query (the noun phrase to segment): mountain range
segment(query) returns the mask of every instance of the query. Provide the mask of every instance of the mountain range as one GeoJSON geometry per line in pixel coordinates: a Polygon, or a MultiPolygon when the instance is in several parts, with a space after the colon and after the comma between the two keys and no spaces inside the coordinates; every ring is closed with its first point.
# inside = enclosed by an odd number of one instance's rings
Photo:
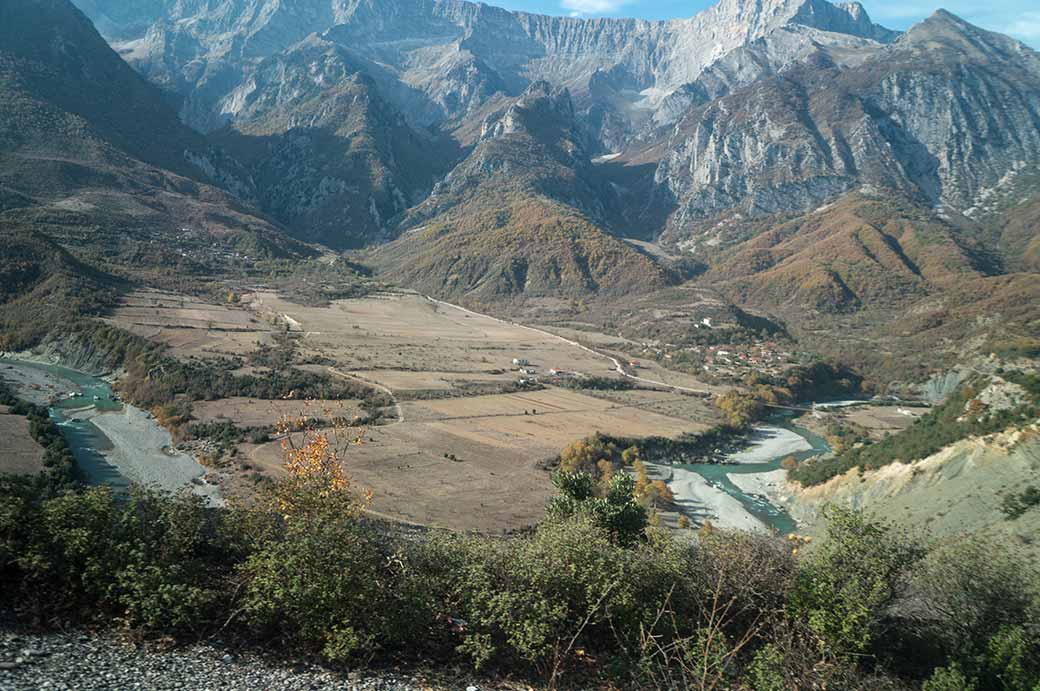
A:
{"type": "MultiPolygon", "coordinates": [[[[870,366],[907,359],[923,345],[951,355],[1038,330],[1040,247],[1037,230],[1040,147],[1040,55],[1013,39],[979,29],[942,9],[903,34],[874,24],[860,4],[805,0],[724,0],[689,19],[658,21],[546,17],[457,0],[152,0],[132,4],[117,0],[25,0],[0,4],[0,218],[20,232],[39,233],[79,258],[178,263],[185,272],[211,269],[214,242],[228,265],[247,257],[304,257],[327,248],[351,251],[385,276],[432,294],[506,308],[558,305],[560,300],[643,303],[687,286],[773,322],[820,351],[838,355],[874,342],[870,366]]],[[[648,314],[689,312],[652,330],[671,343],[683,343],[701,300],[648,314]]],[[[645,332],[648,317],[623,321],[645,332]]]]}

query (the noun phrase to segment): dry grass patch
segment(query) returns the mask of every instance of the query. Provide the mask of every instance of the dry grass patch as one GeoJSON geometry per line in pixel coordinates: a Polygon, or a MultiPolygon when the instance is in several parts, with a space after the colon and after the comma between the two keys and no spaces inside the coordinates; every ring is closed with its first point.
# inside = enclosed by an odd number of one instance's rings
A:
{"type": "Polygon", "coordinates": [[[171,346],[171,354],[177,357],[207,357],[233,355],[244,355],[255,350],[258,343],[272,343],[272,335],[285,328],[276,321],[266,321],[252,311],[241,306],[221,305],[202,302],[195,298],[166,292],[145,290],[128,294],[106,320],[113,325],[150,340],[171,346]]]}
{"type": "Polygon", "coordinates": [[[915,422],[926,411],[922,410],[914,411],[914,415],[907,415],[899,412],[896,406],[858,406],[842,414],[848,421],[867,429],[873,439],[881,439],[887,434],[894,434],[907,428],[915,422]]]}
{"type": "Polygon", "coordinates": [[[44,449],[30,436],[28,420],[24,417],[10,414],[8,406],[0,406],[0,437],[3,441],[3,449],[0,453],[0,474],[15,474],[24,475],[41,473],[44,469],[44,449]]]}
{"type": "Polygon", "coordinates": [[[321,400],[307,401],[281,400],[265,400],[243,397],[231,398],[193,403],[192,414],[202,423],[225,420],[229,421],[240,427],[259,427],[273,424],[283,417],[292,419],[309,418],[319,418],[324,419],[343,418],[350,420],[363,414],[359,401],[344,400],[330,401],[321,400]]]}
{"type": "Polygon", "coordinates": [[[584,372],[591,375],[608,375],[612,369],[610,361],[573,346],[553,336],[520,326],[435,303],[413,293],[378,294],[359,299],[339,300],[326,307],[307,307],[291,303],[271,293],[260,293],[248,297],[250,307],[266,322],[286,315],[299,325],[301,354],[325,357],[338,363],[343,370],[363,372],[366,379],[383,382],[379,377],[386,377],[388,387],[398,384],[403,389],[417,389],[418,372],[432,373],[432,379],[441,379],[440,373],[450,374],[449,380],[482,379],[494,371],[513,372],[510,377],[516,376],[513,359],[526,359],[537,370],[543,372],[553,368],[584,372]]]}

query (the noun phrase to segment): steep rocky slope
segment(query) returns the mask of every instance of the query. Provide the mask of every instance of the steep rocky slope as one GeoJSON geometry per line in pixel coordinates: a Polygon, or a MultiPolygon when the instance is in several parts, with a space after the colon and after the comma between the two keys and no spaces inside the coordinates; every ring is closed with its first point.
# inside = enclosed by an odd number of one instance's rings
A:
{"type": "MultiPolygon", "coordinates": [[[[927,360],[954,361],[991,343],[1036,333],[1038,225],[1034,222],[1040,191],[1034,168],[1040,152],[1040,56],[1021,44],[941,12],[902,35],[875,25],[858,4],[807,0],[724,0],[689,19],[666,21],[553,18],[456,0],[150,0],[130,8],[120,0],[78,0],[127,61],[161,90],[195,132],[179,125],[168,110],[103,109],[119,97],[65,65],[98,95],[97,156],[123,155],[104,172],[120,194],[105,201],[62,193],[40,207],[40,190],[79,175],[25,177],[37,159],[21,154],[5,158],[4,180],[29,182],[0,184],[0,208],[34,210],[41,225],[118,209],[124,228],[166,225],[220,235],[245,226],[268,238],[283,223],[295,236],[341,249],[364,246],[382,274],[427,291],[497,303],[523,298],[601,298],[614,303],[635,332],[648,322],[636,312],[670,315],[653,321],[656,335],[671,344],[685,343],[705,293],[735,303],[750,322],[793,335],[806,347],[888,375],[927,374],[927,360]],[[159,169],[152,177],[126,173],[139,165],[159,169]],[[141,137],[142,123],[152,121],[160,137],[141,137]],[[180,196],[157,193],[148,178],[180,196]],[[656,251],[618,238],[651,242],[656,251]]],[[[82,150],[95,134],[54,148],[82,150]]],[[[29,151],[11,127],[11,151],[29,151]]],[[[67,165],[51,154],[47,170],[67,165]]]]}
{"type": "Polygon", "coordinates": [[[507,300],[519,297],[612,297],[649,292],[675,281],[677,277],[650,258],[606,233],[595,220],[603,215],[593,183],[587,177],[591,165],[576,128],[574,109],[568,92],[538,81],[506,109],[485,119],[480,140],[471,153],[435,187],[430,197],[401,220],[401,238],[373,252],[372,262],[405,282],[433,293],[484,300],[507,300]]]}
{"type": "Polygon", "coordinates": [[[259,206],[297,231],[298,236],[338,248],[374,242],[388,238],[389,221],[426,197],[437,174],[443,173],[455,150],[428,134],[415,131],[382,97],[372,78],[364,74],[345,48],[312,35],[286,52],[263,61],[250,78],[228,97],[236,111],[234,122],[211,137],[246,165],[255,184],[259,206]]]}
{"type": "Polygon", "coordinates": [[[861,473],[854,470],[817,487],[805,488],[789,483],[781,492],[789,511],[795,519],[810,525],[815,524],[823,507],[830,503],[862,509],[888,520],[919,535],[948,540],[962,539],[965,534],[979,534],[1011,540],[1035,561],[1040,560],[1040,554],[1033,538],[1040,529],[1040,509],[1035,507],[1014,518],[1002,512],[1006,497],[1018,494],[1035,483],[1040,466],[1040,428],[1034,425],[985,437],[960,441],[927,458],[910,463],[895,463],[880,469],[861,473]]]}
{"type": "MultiPolygon", "coordinates": [[[[0,5],[0,209],[6,230],[27,226],[87,244],[101,253],[136,241],[158,243],[151,258],[189,236],[198,243],[246,241],[260,252],[282,254],[299,250],[271,223],[242,202],[253,194],[251,182],[239,166],[181,123],[152,87],[114,53],[82,14],[65,0],[30,0],[0,5]]],[[[150,261],[140,254],[137,263],[150,261]]]]}
{"type": "Polygon", "coordinates": [[[258,61],[285,50],[312,33],[320,33],[370,60],[410,89],[398,90],[399,104],[412,121],[425,124],[456,119],[477,110],[481,102],[498,90],[517,95],[533,81],[547,79],[573,89],[578,97],[612,113],[623,130],[641,109],[696,78],[703,69],[732,50],[748,44],[783,26],[797,26],[803,35],[827,40],[824,34],[847,34],[875,42],[891,41],[895,34],[872,23],[858,3],[834,5],[822,0],[770,0],[760,3],[726,0],[691,19],[662,22],[615,19],[584,20],[513,12],[460,0],[427,3],[416,0],[226,0],[204,4],[167,1],[148,5],[136,14],[127,13],[117,0],[81,0],[81,6],[95,18],[139,69],[178,97],[186,120],[201,128],[212,129],[226,117],[226,95],[243,83],[258,61]],[[593,98],[592,82],[609,83],[618,101],[593,98]]]}
{"type": "Polygon", "coordinates": [[[929,368],[952,364],[993,343],[1008,340],[1035,329],[1036,304],[1040,303],[1040,282],[1035,273],[1008,271],[994,251],[987,229],[975,223],[944,220],[929,209],[890,192],[874,194],[854,192],[821,209],[782,222],[774,219],[744,226],[739,240],[728,226],[730,248],[715,252],[712,265],[699,282],[715,289],[734,302],[777,316],[804,346],[855,364],[879,376],[925,376],[929,368]]]}
{"type": "Polygon", "coordinates": [[[780,73],[684,113],[664,143],[654,144],[662,158],[655,174],[661,193],[653,203],[675,205],[664,237],[695,247],[706,227],[733,213],[754,217],[780,212],[806,212],[858,186],[897,190],[927,204],[970,216],[987,194],[1040,155],[1040,59],[1034,51],[1007,37],[980,30],[942,10],[855,66],[841,66],[822,51],[780,73]]]}

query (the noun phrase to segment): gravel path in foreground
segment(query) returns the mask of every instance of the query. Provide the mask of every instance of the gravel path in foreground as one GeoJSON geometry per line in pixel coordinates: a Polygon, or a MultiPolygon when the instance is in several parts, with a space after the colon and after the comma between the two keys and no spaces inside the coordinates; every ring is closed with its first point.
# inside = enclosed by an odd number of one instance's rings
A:
{"type": "Polygon", "coordinates": [[[456,682],[433,681],[408,673],[383,672],[343,673],[312,666],[285,667],[252,655],[238,657],[210,645],[198,645],[165,651],[144,650],[109,637],[67,633],[26,635],[0,629],[0,691],[75,690],[144,690],[223,691],[227,690],[272,691],[346,690],[361,691],[493,691],[490,687],[461,679],[456,682]]]}

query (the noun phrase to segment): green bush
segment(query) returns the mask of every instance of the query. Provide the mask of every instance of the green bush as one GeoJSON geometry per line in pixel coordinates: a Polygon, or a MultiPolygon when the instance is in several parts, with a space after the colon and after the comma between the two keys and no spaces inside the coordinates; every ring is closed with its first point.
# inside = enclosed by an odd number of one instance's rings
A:
{"type": "MultiPolygon", "coordinates": [[[[226,606],[223,578],[234,553],[219,535],[221,515],[206,508],[201,499],[191,496],[167,497],[136,488],[127,499],[120,499],[106,489],[93,489],[39,501],[22,499],[17,505],[25,528],[16,543],[20,552],[14,560],[19,586],[20,605],[34,611],[73,617],[89,610],[95,616],[116,613],[131,625],[154,631],[187,631],[205,629],[226,606]]],[[[7,502],[18,501],[9,494],[4,494],[7,502]]]]}
{"type": "Polygon", "coordinates": [[[883,525],[853,511],[829,509],[829,536],[806,557],[796,558],[788,541],[742,533],[706,532],[690,542],[653,529],[640,529],[638,539],[619,539],[617,528],[580,504],[593,498],[579,476],[568,492],[578,508],[557,512],[532,531],[511,537],[387,532],[363,518],[364,502],[348,491],[330,493],[330,478],[305,476],[279,481],[248,506],[213,510],[196,498],[135,490],[125,499],[99,488],[44,497],[31,481],[0,478],[0,598],[34,621],[119,622],[147,633],[193,640],[218,633],[226,640],[267,645],[341,664],[411,661],[476,668],[555,683],[565,674],[586,674],[585,686],[674,689],[891,689],[1033,691],[1040,680],[1040,601],[1035,570],[999,544],[968,542],[938,546],[922,560],[919,546],[883,525]]]}
{"type": "Polygon", "coordinates": [[[1009,520],[1014,520],[1020,517],[1031,509],[1040,505],[1040,489],[1034,485],[1030,485],[1024,489],[1021,493],[1013,493],[1004,497],[1002,501],[1001,510],[1009,520]]]}
{"type": "Polygon", "coordinates": [[[571,473],[559,472],[553,474],[553,482],[559,492],[549,503],[546,514],[549,519],[563,519],[578,515],[587,516],[600,527],[608,530],[613,537],[622,544],[630,544],[642,537],[648,522],[647,510],[637,502],[634,492],[635,484],[631,476],[624,472],[619,472],[612,477],[604,497],[595,496],[596,484],[591,475],[584,472],[571,473]]]}
{"type": "Polygon", "coordinates": [[[343,662],[369,658],[383,647],[400,647],[408,637],[409,626],[421,625],[402,603],[399,564],[374,533],[360,525],[356,518],[325,512],[290,521],[272,538],[263,540],[241,569],[247,585],[243,605],[247,624],[263,636],[277,638],[281,644],[320,654],[330,661],[343,662]]]}
{"type": "Polygon", "coordinates": [[[977,691],[978,687],[976,682],[966,676],[957,663],[952,663],[950,666],[939,668],[923,684],[922,691],[977,691]]]}
{"type": "Polygon", "coordinates": [[[827,540],[804,561],[792,593],[791,604],[795,614],[804,619],[812,632],[818,637],[821,649],[836,657],[855,657],[871,652],[902,586],[909,577],[910,569],[922,556],[921,549],[884,525],[850,510],[830,507],[824,512],[828,523],[827,540]]]}
{"type": "Polygon", "coordinates": [[[607,653],[633,649],[638,644],[640,631],[650,626],[664,607],[670,585],[682,580],[682,573],[669,558],[658,560],[653,546],[645,545],[636,550],[626,549],[612,540],[610,534],[585,516],[545,523],[532,536],[506,541],[484,538],[454,536],[434,538],[419,548],[415,571],[432,584],[435,595],[431,608],[450,620],[461,622],[456,648],[479,668],[491,663],[533,666],[544,671],[556,669],[577,649],[593,648],[607,653]]]}
{"type": "Polygon", "coordinates": [[[924,638],[938,645],[944,656],[958,656],[973,651],[1004,629],[1029,624],[1040,625],[1040,576],[1032,566],[1022,560],[1008,544],[977,539],[964,539],[951,544],[940,545],[918,564],[914,571],[902,616],[913,621],[914,626],[924,638]]]}

